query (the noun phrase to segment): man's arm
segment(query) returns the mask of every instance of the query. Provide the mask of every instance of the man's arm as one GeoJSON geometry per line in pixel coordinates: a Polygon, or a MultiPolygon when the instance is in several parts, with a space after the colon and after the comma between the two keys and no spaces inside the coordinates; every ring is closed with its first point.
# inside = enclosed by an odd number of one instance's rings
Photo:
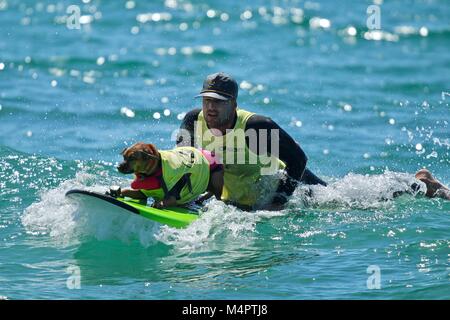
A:
{"type": "Polygon", "coordinates": [[[271,154],[272,152],[271,148],[272,144],[271,137],[271,130],[278,130],[278,135],[279,139],[278,144],[278,158],[282,160],[286,165],[286,171],[289,176],[299,182],[305,170],[307,161],[307,156],[301,148],[290,135],[285,132],[282,128],[271,119],[267,117],[259,115],[254,115],[247,121],[246,130],[255,129],[258,139],[256,146],[256,150],[249,145],[249,140],[247,137],[246,141],[251,151],[259,155],[260,153],[265,153],[265,150],[259,150],[259,144],[260,130],[263,129],[267,130],[267,153],[271,154]]]}
{"type": "MultiPolygon", "coordinates": [[[[278,158],[282,160],[286,165],[286,172],[288,176],[287,180],[281,182],[277,192],[280,194],[285,194],[288,196],[293,193],[299,182],[306,184],[313,185],[318,184],[326,186],[327,184],[313,173],[306,168],[307,160],[307,156],[296,141],[271,119],[260,115],[254,115],[247,120],[246,130],[251,129],[256,130],[257,136],[260,129],[266,129],[267,131],[267,153],[271,153],[271,135],[270,130],[277,129],[279,134],[279,141],[278,145],[279,151],[278,158]]],[[[259,150],[259,139],[255,151],[249,144],[249,140],[247,139],[246,143],[251,150],[257,154],[266,152],[265,150],[259,150]]],[[[283,203],[288,200],[280,195],[274,198],[274,203],[283,203]]]]}
{"type": "Polygon", "coordinates": [[[195,122],[197,121],[199,113],[201,112],[201,111],[200,107],[199,109],[194,109],[187,113],[184,118],[181,125],[180,126],[180,132],[178,133],[176,143],[178,148],[179,147],[186,146],[190,146],[194,147],[194,130],[195,122]]]}

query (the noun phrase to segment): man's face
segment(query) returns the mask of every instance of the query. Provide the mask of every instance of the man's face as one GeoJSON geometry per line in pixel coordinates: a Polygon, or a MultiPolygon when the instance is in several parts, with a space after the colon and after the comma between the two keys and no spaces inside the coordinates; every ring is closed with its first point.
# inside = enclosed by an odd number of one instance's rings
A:
{"type": "Polygon", "coordinates": [[[230,123],[233,118],[236,108],[236,104],[234,100],[222,100],[216,99],[209,97],[203,97],[203,113],[206,121],[210,129],[217,128],[221,128],[226,125],[230,123]]]}

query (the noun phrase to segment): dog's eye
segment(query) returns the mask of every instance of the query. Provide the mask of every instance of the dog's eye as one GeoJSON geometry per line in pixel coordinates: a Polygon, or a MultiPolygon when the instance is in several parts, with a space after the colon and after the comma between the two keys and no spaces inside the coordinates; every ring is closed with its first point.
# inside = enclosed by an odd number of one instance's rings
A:
{"type": "Polygon", "coordinates": [[[137,157],[134,155],[133,155],[126,157],[125,160],[129,161],[133,161],[137,160],[137,157]]]}

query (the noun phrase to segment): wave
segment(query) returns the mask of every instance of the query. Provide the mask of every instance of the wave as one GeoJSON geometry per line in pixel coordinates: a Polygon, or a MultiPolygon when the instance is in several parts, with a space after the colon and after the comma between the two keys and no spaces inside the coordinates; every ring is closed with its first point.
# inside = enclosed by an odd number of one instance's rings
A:
{"type": "Polygon", "coordinates": [[[19,114],[22,116],[35,116],[41,118],[44,113],[47,121],[53,120],[70,121],[75,121],[79,123],[85,123],[99,121],[121,121],[135,121],[144,120],[157,122],[166,120],[179,121],[174,119],[182,113],[177,113],[167,107],[165,108],[161,107],[143,106],[136,105],[132,107],[124,107],[124,104],[101,109],[93,107],[80,110],[74,103],[73,106],[64,105],[57,107],[50,105],[47,107],[42,106],[38,108],[30,108],[29,105],[20,106],[20,105],[11,106],[11,102],[3,108],[5,114],[19,114]],[[172,114],[161,116],[164,110],[169,110],[172,114]],[[156,118],[155,114],[159,114],[160,119],[156,118]]]}
{"type": "MultiPolygon", "coordinates": [[[[80,209],[63,196],[68,190],[76,188],[104,192],[111,183],[122,185],[129,182],[125,179],[110,177],[106,174],[101,180],[92,173],[78,172],[74,178],[66,180],[57,187],[42,193],[39,200],[27,208],[22,217],[22,222],[28,232],[41,235],[48,235],[58,243],[73,243],[88,238],[94,238],[98,240],[118,239],[126,243],[136,241],[145,247],[155,244],[156,241],[175,248],[178,252],[187,252],[191,250],[202,250],[221,247],[221,244],[228,249],[234,246],[238,248],[244,243],[250,246],[258,238],[257,225],[278,217],[286,218],[293,215],[313,213],[327,216],[331,212],[342,212],[360,210],[366,212],[361,219],[372,216],[377,219],[394,206],[397,201],[394,194],[408,191],[415,179],[411,174],[388,172],[383,174],[370,176],[351,173],[341,179],[337,179],[327,187],[317,186],[299,186],[284,210],[278,211],[264,211],[246,212],[216,200],[210,201],[199,219],[184,229],[176,229],[165,226],[155,229],[151,221],[132,215],[111,215],[100,208],[80,209]]],[[[319,232],[304,233],[305,238],[321,233],[319,224],[312,229],[319,232]]],[[[424,191],[425,187],[422,183],[420,191],[424,191]]]]}
{"type": "Polygon", "coordinates": [[[385,209],[392,206],[392,201],[399,195],[403,193],[408,193],[414,195],[426,192],[426,185],[416,180],[412,174],[387,171],[380,175],[359,174],[351,173],[347,174],[346,176],[331,183],[327,187],[319,186],[301,186],[296,190],[296,194],[291,204],[307,207],[338,210],[353,210],[358,209],[362,210],[379,209],[385,209]],[[418,183],[420,187],[418,191],[412,192],[410,186],[414,183],[418,183]]]}

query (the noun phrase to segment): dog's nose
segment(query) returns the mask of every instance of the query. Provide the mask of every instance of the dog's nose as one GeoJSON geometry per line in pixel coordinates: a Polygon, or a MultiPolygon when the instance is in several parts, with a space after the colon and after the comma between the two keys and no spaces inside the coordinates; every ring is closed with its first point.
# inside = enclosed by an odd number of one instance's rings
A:
{"type": "Polygon", "coordinates": [[[122,173],[128,173],[127,170],[128,172],[127,167],[127,163],[123,162],[121,163],[117,166],[117,170],[122,173]]]}

